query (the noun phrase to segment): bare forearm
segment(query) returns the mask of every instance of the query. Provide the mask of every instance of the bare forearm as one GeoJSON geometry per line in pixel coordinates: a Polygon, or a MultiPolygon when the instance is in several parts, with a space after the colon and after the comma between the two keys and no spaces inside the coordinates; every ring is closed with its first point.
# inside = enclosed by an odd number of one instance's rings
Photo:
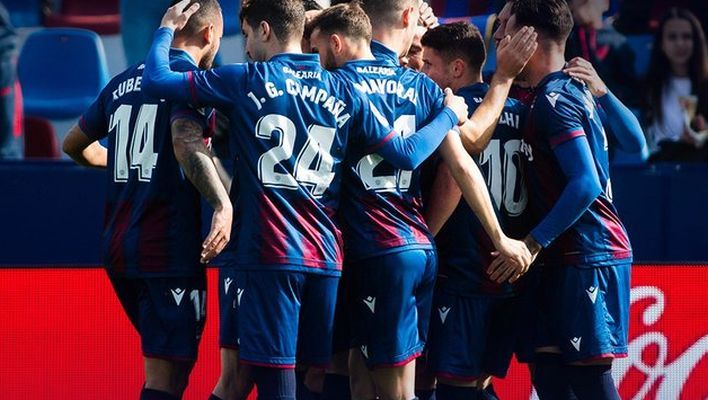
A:
{"type": "Polygon", "coordinates": [[[87,136],[78,125],[74,125],[67,134],[62,145],[62,150],[78,164],[83,166],[95,168],[105,169],[107,165],[107,149],[97,142],[87,136]]]}
{"type": "Polygon", "coordinates": [[[230,173],[226,169],[221,161],[221,159],[215,156],[212,156],[212,160],[215,166],[220,179],[228,194],[231,192],[232,181],[232,177],[230,173]]]}
{"type": "Polygon", "coordinates": [[[485,149],[493,134],[509,93],[513,80],[495,76],[483,101],[468,120],[460,129],[462,142],[468,153],[473,154],[481,153],[485,149]]]}
{"type": "Polygon", "coordinates": [[[454,179],[448,167],[443,163],[438,168],[436,177],[433,184],[425,215],[425,219],[428,226],[433,235],[437,235],[450,217],[458,205],[462,197],[462,193],[454,179]]]}

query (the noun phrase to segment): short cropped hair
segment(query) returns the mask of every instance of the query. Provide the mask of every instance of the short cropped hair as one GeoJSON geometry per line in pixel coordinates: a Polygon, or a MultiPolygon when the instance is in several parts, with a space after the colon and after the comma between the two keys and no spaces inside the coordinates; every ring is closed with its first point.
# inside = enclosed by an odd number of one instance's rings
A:
{"type": "Polygon", "coordinates": [[[511,14],[516,16],[516,24],[520,26],[529,26],[534,27],[539,34],[558,43],[565,43],[574,25],[572,14],[567,2],[567,0],[513,0],[511,14]]]}
{"type": "Polygon", "coordinates": [[[246,22],[252,29],[256,29],[262,21],[267,22],[278,40],[283,42],[296,37],[299,40],[302,36],[304,28],[305,16],[305,9],[302,0],[243,0],[240,13],[240,18],[242,23],[246,22]]]}
{"type": "Polygon", "coordinates": [[[440,25],[427,31],[421,39],[421,43],[424,47],[428,47],[437,51],[448,62],[458,58],[464,60],[471,68],[477,72],[481,71],[486,58],[486,52],[484,42],[481,33],[477,27],[468,22],[457,22],[449,24],[440,25]]]}
{"type": "Polygon", "coordinates": [[[371,41],[372,35],[372,28],[368,17],[356,1],[346,4],[340,4],[326,9],[311,21],[306,28],[306,36],[308,37],[316,28],[326,34],[340,33],[347,37],[358,39],[363,39],[367,41],[371,41]]]}
{"type": "MultiPolygon", "coordinates": [[[[196,35],[205,27],[211,23],[221,14],[221,8],[219,2],[216,0],[192,0],[187,8],[196,3],[199,3],[200,7],[189,19],[185,27],[174,34],[177,36],[190,37],[196,35]]],[[[174,6],[180,0],[173,0],[170,6],[174,6]]]]}
{"type": "Polygon", "coordinates": [[[412,5],[417,6],[417,2],[413,0],[360,0],[361,6],[369,17],[373,26],[377,26],[394,25],[398,23],[400,18],[401,12],[408,7],[412,5]]]}
{"type": "Polygon", "coordinates": [[[315,0],[302,0],[305,11],[308,11],[323,10],[323,7],[315,0]]]}

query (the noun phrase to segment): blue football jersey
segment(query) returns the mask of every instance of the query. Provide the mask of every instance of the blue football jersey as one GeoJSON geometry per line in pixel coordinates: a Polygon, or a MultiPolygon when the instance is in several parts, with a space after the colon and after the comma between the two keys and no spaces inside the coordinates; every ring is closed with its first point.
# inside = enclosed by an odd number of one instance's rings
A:
{"type": "Polygon", "coordinates": [[[364,148],[376,148],[389,139],[392,129],[376,118],[368,100],[349,83],[322,69],[317,55],[303,54],[280,54],[266,62],[227,65],[210,71],[197,71],[185,74],[181,83],[182,97],[191,97],[194,104],[207,104],[216,106],[228,114],[231,125],[232,153],[238,155],[234,161],[234,173],[238,182],[238,194],[232,193],[238,229],[226,251],[225,262],[239,269],[283,269],[335,275],[340,273],[343,254],[341,233],[334,220],[340,197],[342,164],[349,145],[364,148]]]}
{"type": "Polygon", "coordinates": [[[552,265],[609,266],[632,259],[632,252],[626,231],[612,202],[612,190],[608,158],[608,140],[594,99],[584,84],[561,72],[548,74],[538,85],[523,134],[524,143],[523,148],[529,164],[527,170],[530,212],[532,226],[537,225],[552,209],[566,185],[566,179],[553,152],[555,147],[576,137],[585,136],[588,141],[603,191],[573,225],[563,233],[547,248],[543,250],[539,261],[552,265]]]}
{"type": "MultiPolygon", "coordinates": [[[[342,198],[341,215],[344,224],[346,253],[348,258],[357,259],[378,255],[407,248],[430,249],[433,245],[432,237],[422,215],[422,204],[420,182],[420,168],[414,171],[398,170],[369,148],[352,146],[346,158],[344,194],[342,198]]],[[[365,94],[399,134],[406,137],[425,125],[444,108],[444,95],[441,89],[425,75],[408,68],[400,67],[396,53],[375,40],[371,47],[376,60],[362,60],[349,62],[337,71],[342,78],[352,82],[359,91],[365,94]]]]}
{"type": "MultiPolygon", "coordinates": [[[[199,123],[207,133],[213,128],[213,113],[148,97],[141,90],[143,63],[129,68],[112,79],[79,121],[80,129],[91,138],[97,140],[108,137],[107,196],[102,244],[103,261],[112,275],[136,278],[155,276],[186,276],[200,273],[203,267],[199,262],[201,247],[201,215],[199,194],[184,175],[174,155],[170,125],[175,118],[189,118],[199,123]]],[[[182,71],[195,70],[197,66],[188,54],[181,50],[173,49],[170,54],[172,68],[182,71]]]]}
{"type": "MultiPolygon", "coordinates": [[[[509,237],[521,239],[529,232],[526,220],[526,210],[528,199],[523,170],[525,161],[521,149],[521,130],[527,107],[516,99],[507,99],[496,128],[488,145],[482,153],[473,157],[485,179],[498,219],[503,230],[509,237]]],[[[463,198],[436,237],[440,266],[440,276],[445,278],[445,290],[465,295],[507,295],[513,293],[514,286],[507,283],[501,285],[489,279],[486,270],[493,260],[491,253],[495,250],[493,243],[475,214],[463,198]]],[[[483,100],[490,87],[484,83],[479,83],[459,89],[456,94],[465,99],[471,116],[483,100]]]]}

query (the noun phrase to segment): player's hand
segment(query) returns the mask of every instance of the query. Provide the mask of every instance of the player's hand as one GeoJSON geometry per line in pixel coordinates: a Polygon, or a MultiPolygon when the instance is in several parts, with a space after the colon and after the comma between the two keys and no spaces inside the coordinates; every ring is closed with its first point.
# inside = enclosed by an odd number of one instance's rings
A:
{"type": "Polygon", "coordinates": [[[438,18],[434,14],[432,7],[426,2],[421,2],[419,9],[420,14],[419,21],[419,25],[429,29],[437,27],[439,25],[438,18]]]}
{"type": "Polygon", "coordinates": [[[590,62],[580,57],[576,57],[571,60],[563,70],[566,73],[572,77],[580,80],[584,82],[594,97],[601,97],[608,93],[608,88],[599,76],[590,62]]]}
{"type": "Polygon", "coordinates": [[[467,105],[465,101],[462,97],[454,95],[454,94],[450,88],[446,88],[444,92],[445,96],[444,102],[445,106],[451,108],[457,117],[458,119],[458,124],[461,125],[467,121],[468,117],[468,109],[467,105]]]}
{"type": "Polygon", "coordinates": [[[490,266],[487,271],[491,280],[501,283],[508,281],[512,283],[519,279],[521,276],[527,272],[534,258],[528,247],[524,242],[504,237],[497,246],[497,250],[491,254],[496,257],[490,266]]]}
{"type": "Polygon", "coordinates": [[[200,7],[200,3],[194,3],[188,9],[187,6],[191,0],[183,0],[173,6],[168,8],[162,19],[160,27],[167,27],[177,31],[182,29],[187,23],[189,19],[200,7]]]}
{"type": "Polygon", "coordinates": [[[499,78],[512,80],[521,72],[536,49],[538,45],[537,40],[537,34],[533,27],[525,27],[521,29],[512,37],[507,35],[504,39],[501,40],[497,48],[497,69],[496,74],[499,78]]]}
{"type": "Polygon", "coordinates": [[[228,204],[220,210],[216,210],[213,215],[211,229],[203,243],[201,255],[201,262],[206,264],[223,251],[230,239],[230,235],[232,226],[233,214],[232,206],[228,204]]]}

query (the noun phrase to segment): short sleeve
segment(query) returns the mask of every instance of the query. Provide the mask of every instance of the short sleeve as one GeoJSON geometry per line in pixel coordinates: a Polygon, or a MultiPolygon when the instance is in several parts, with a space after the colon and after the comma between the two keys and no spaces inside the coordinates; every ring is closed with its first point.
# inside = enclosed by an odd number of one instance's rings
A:
{"type": "Polygon", "coordinates": [[[108,124],[104,101],[105,101],[105,96],[103,91],[85,112],[84,112],[79,120],[78,124],[81,129],[90,139],[99,140],[107,136],[108,136],[108,124]]]}
{"type": "Polygon", "coordinates": [[[552,149],[567,141],[580,136],[585,136],[585,132],[583,126],[583,112],[582,105],[578,105],[568,98],[568,94],[556,92],[550,92],[538,95],[534,108],[534,121],[536,130],[547,142],[552,149]]]}

